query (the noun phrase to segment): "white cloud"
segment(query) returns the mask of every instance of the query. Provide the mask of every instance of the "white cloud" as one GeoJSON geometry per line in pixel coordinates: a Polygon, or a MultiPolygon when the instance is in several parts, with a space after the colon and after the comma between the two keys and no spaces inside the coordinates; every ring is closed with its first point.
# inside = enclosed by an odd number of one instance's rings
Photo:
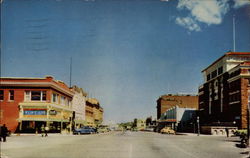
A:
{"type": "Polygon", "coordinates": [[[223,17],[229,10],[230,9],[229,4],[229,0],[179,0],[177,7],[180,10],[186,10],[190,11],[189,16],[185,18],[176,17],[176,23],[187,28],[191,30],[187,25],[186,20],[190,21],[193,31],[200,31],[201,29],[199,25],[199,23],[203,23],[208,25],[215,24],[220,24],[222,21],[223,17]],[[186,25],[182,24],[185,22],[186,25]]]}
{"type": "Polygon", "coordinates": [[[234,0],[234,6],[232,6],[236,9],[237,9],[246,5],[250,5],[250,0],[234,0]]]}
{"type": "Polygon", "coordinates": [[[200,22],[201,22],[209,24],[220,24],[222,20],[222,16],[229,10],[229,7],[228,0],[219,0],[221,1],[213,0],[179,0],[179,2],[177,8],[180,9],[186,9],[190,11],[194,19],[200,22]]]}
{"type": "Polygon", "coordinates": [[[176,19],[176,23],[186,28],[191,31],[201,31],[201,30],[200,26],[196,23],[197,22],[192,19],[193,18],[187,17],[183,18],[177,17],[176,19]]]}

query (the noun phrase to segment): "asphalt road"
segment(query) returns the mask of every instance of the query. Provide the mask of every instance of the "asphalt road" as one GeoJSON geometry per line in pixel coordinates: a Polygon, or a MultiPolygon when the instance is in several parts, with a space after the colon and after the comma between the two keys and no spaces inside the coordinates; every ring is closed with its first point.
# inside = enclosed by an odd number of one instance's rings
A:
{"type": "Polygon", "coordinates": [[[180,135],[164,135],[156,133],[138,132],[110,132],[112,133],[89,135],[63,135],[55,134],[45,138],[38,135],[32,135],[16,136],[8,137],[7,143],[1,143],[1,148],[2,158],[240,158],[247,157],[247,149],[239,148],[235,145],[239,143],[239,138],[235,137],[227,138],[226,137],[212,136],[180,135]]]}

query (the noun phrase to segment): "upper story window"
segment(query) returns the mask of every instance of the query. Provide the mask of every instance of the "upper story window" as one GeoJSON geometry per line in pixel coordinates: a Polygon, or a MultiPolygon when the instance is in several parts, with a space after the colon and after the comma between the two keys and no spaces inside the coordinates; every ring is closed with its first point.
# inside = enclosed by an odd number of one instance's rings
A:
{"type": "Polygon", "coordinates": [[[211,78],[209,73],[207,76],[207,80],[208,82],[211,78]]]}
{"type": "Polygon", "coordinates": [[[218,75],[219,75],[223,73],[223,66],[222,66],[218,68],[218,75]]]}
{"type": "Polygon", "coordinates": [[[14,90],[9,90],[9,100],[12,101],[14,100],[14,90]]]}
{"type": "Polygon", "coordinates": [[[46,91],[25,91],[25,101],[46,101],[46,91]]]}
{"type": "Polygon", "coordinates": [[[2,90],[0,90],[0,100],[3,101],[4,99],[4,91],[2,90]]]}
{"type": "Polygon", "coordinates": [[[58,103],[58,94],[54,93],[52,95],[52,102],[57,103],[58,103]]]}
{"type": "Polygon", "coordinates": [[[217,76],[217,70],[216,70],[212,72],[212,78],[213,78],[217,76]]]}
{"type": "Polygon", "coordinates": [[[61,105],[65,105],[65,97],[63,96],[62,95],[60,101],[61,105]]]}

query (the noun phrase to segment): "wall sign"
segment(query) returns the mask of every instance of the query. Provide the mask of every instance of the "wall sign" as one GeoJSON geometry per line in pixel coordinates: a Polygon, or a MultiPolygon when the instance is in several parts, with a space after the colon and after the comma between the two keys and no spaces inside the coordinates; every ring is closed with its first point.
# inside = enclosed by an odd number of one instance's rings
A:
{"type": "Polygon", "coordinates": [[[50,110],[49,113],[51,115],[56,115],[57,113],[57,111],[55,110],[50,110]]]}
{"type": "Polygon", "coordinates": [[[23,113],[25,115],[47,115],[47,111],[45,110],[24,110],[23,113]]]}

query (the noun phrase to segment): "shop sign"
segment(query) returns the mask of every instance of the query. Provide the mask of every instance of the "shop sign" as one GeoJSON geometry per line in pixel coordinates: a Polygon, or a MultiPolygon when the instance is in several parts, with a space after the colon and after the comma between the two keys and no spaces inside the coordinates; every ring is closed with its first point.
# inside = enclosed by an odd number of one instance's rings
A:
{"type": "Polygon", "coordinates": [[[50,110],[49,113],[51,115],[56,115],[57,113],[57,111],[55,110],[50,110]]]}
{"type": "Polygon", "coordinates": [[[24,110],[24,113],[22,114],[27,115],[46,115],[47,114],[46,110],[24,110]]]}

